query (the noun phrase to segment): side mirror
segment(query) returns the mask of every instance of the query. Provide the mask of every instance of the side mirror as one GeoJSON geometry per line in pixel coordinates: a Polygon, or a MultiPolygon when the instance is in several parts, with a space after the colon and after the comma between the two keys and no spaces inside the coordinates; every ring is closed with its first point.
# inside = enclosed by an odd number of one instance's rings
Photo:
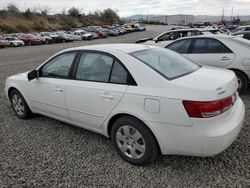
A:
{"type": "Polygon", "coordinates": [[[35,78],[38,79],[39,78],[39,74],[37,70],[31,70],[33,71],[29,72],[27,76],[29,81],[35,79],[35,78]]]}

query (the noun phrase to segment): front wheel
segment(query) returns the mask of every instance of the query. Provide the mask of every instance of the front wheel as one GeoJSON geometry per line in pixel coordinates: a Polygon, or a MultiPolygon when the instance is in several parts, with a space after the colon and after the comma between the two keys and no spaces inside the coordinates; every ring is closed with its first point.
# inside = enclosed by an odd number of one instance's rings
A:
{"type": "Polygon", "coordinates": [[[115,121],[111,131],[111,139],[114,146],[119,155],[124,159],[129,162],[136,165],[144,166],[148,164],[158,158],[159,152],[158,145],[153,135],[149,129],[143,123],[137,119],[129,116],[124,116],[115,121]]]}
{"type": "Polygon", "coordinates": [[[31,112],[25,100],[19,91],[15,90],[13,90],[10,95],[10,99],[12,106],[13,110],[17,116],[17,117],[21,119],[25,119],[29,118],[32,113],[31,112]]]}
{"type": "Polygon", "coordinates": [[[235,72],[238,82],[239,85],[238,90],[240,94],[244,93],[246,91],[248,84],[248,80],[246,76],[242,73],[238,71],[235,71],[235,72]]]}

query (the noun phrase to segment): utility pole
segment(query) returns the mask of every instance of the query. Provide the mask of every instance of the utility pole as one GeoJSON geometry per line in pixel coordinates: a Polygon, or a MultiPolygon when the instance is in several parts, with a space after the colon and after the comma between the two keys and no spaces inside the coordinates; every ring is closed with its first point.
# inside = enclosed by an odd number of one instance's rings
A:
{"type": "Polygon", "coordinates": [[[224,24],[224,8],[223,8],[221,21],[221,24],[224,24]]]}
{"type": "Polygon", "coordinates": [[[234,7],[232,7],[231,16],[230,25],[232,23],[233,19],[233,15],[234,7]]]}

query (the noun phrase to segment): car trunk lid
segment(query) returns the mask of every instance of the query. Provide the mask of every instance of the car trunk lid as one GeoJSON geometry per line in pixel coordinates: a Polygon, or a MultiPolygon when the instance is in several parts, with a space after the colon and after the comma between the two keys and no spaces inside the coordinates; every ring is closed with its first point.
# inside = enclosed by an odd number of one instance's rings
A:
{"type": "Polygon", "coordinates": [[[182,92],[181,97],[184,100],[189,99],[187,100],[202,101],[211,101],[225,98],[232,95],[236,92],[238,88],[238,84],[237,79],[235,75],[232,71],[218,68],[210,67],[203,66],[203,67],[196,71],[190,74],[171,81],[173,85],[177,88],[182,92]],[[188,95],[184,94],[188,92],[188,95]]]}

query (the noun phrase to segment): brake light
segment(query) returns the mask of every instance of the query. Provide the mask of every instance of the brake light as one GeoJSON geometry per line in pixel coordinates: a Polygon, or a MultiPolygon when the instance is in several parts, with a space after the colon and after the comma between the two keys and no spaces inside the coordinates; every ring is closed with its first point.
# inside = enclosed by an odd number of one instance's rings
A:
{"type": "Polygon", "coordinates": [[[185,100],[184,99],[183,104],[187,112],[190,117],[201,118],[207,118],[216,116],[220,114],[221,114],[229,109],[230,109],[233,104],[233,101],[232,96],[231,96],[224,99],[216,101],[207,102],[203,102],[189,101],[185,100]]]}

